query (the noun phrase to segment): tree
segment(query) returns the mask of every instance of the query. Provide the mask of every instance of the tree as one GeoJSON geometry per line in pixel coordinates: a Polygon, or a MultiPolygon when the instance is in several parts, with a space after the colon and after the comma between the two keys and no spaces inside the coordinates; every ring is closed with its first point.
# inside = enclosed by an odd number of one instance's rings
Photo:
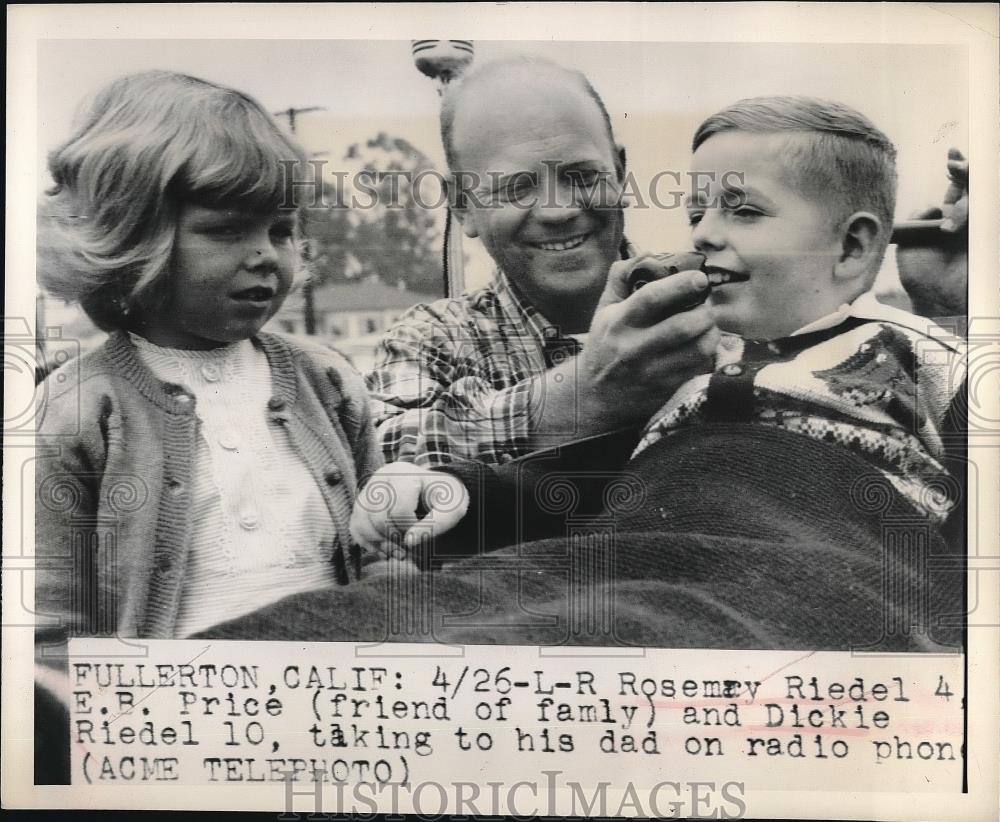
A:
{"type": "Polygon", "coordinates": [[[382,132],[372,139],[351,145],[344,157],[351,186],[339,193],[332,184],[325,187],[324,196],[329,208],[311,211],[307,229],[313,253],[312,266],[317,283],[340,282],[362,276],[376,275],[390,284],[402,279],[410,290],[433,294],[443,294],[441,226],[445,208],[427,208],[436,198],[414,196],[412,184],[422,172],[435,171],[432,162],[408,141],[382,132]]]}

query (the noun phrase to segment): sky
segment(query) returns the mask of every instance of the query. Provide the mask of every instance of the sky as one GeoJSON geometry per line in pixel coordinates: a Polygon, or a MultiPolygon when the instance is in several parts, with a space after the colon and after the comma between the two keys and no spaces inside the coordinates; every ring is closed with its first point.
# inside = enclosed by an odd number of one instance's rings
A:
{"type": "MultiPolygon", "coordinates": [[[[688,167],[690,138],[700,120],[741,97],[774,94],[804,94],[841,100],[869,116],[897,144],[900,182],[897,217],[940,200],[946,186],[945,159],[949,146],[967,149],[969,137],[968,56],[963,45],[862,44],[476,41],[475,60],[480,63],[511,52],[539,53],[583,71],[606,102],[618,140],[626,147],[629,165],[637,181],[647,181],[663,169],[684,172],[688,167]]],[[[319,105],[323,110],[299,116],[297,133],[307,148],[337,162],[349,145],[384,131],[407,139],[443,168],[437,120],[439,100],[434,82],[416,71],[408,40],[294,40],[63,39],[38,42],[38,178],[45,186],[44,154],[68,134],[80,101],[119,74],[152,68],[177,70],[236,87],[255,95],[271,111],[319,105]]],[[[646,250],[674,250],[688,246],[687,224],[682,209],[630,208],[626,225],[629,238],[646,250]]],[[[470,243],[469,277],[473,282],[488,275],[488,259],[470,243]]],[[[882,282],[893,281],[891,259],[882,282]]]]}

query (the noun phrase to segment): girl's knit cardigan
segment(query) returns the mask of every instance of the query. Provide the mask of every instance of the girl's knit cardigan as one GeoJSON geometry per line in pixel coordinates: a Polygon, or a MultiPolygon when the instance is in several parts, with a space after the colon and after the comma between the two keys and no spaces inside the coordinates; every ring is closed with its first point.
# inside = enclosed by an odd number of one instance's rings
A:
{"type": "MultiPolygon", "coordinates": [[[[199,426],[194,396],[182,386],[160,382],[144,364],[126,333],[116,332],[97,350],[56,370],[41,386],[36,445],[36,610],[39,614],[38,638],[59,641],[73,635],[169,638],[173,635],[187,559],[193,465],[199,426]]],[[[341,583],[359,574],[358,556],[351,543],[348,524],[358,484],[381,465],[363,382],[343,355],[316,344],[261,332],[253,341],[267,355],[274,390],[266,411],[269,425],[286,429],[291,442],[316,479],[336,526],[339,546],[330,560],[341,583]]]]}

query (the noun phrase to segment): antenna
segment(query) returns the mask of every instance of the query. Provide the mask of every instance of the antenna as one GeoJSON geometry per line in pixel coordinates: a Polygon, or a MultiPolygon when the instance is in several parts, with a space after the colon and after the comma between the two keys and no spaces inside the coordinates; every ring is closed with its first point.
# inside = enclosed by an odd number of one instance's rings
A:
{"type": "MultiPolygon", "coordinates": [[[[412,40],[411,44],[412,56],[417,69],[423,74],[436,81],[438,94],[442,95],[449,84],[459,79],[474,59],[474,46],[471,40],[412,40]]],[[[464,289],[462,234],[457,228],[454,216],[449,208],[446,218],[444,238],[444,274],[446,297],[460,294],[464,289]]]]}
{"type": "Polygon", "coordinates": [[[474,49],[473,42],[468,40],[412,40],[411,45],[413,58],[418,71],[439,82],[439,94],[443,93],[444,88],[451,82],[459,77],[472,62],[474,58],[474,49]]]}

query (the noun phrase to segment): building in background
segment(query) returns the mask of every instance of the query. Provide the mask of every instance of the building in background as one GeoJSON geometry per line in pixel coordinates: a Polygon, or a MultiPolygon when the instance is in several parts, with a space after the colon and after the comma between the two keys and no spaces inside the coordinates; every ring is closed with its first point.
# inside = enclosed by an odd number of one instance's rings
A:
{"type": "MultiPolygon", "coordinates": [[[[402,282],[395,286],[384,283],[375,275],[370,275],[362,280],[321,284],[315,290],[316,340],[329,344],[349,357],[360,372],[366,370],[372,365],[375,346],[381,336],[401,314],[415,304],[434,301],[438,296],[408,290],[402,282]]],[[[106,335],[94,326],[78,306],[66,304],[47,295],[39,294],[39,327],[51,329],[51,333],[41,337],[42,354],[48,363],[46,371],[66,360],[59,352],[65,351],[71,356],[94,349],[104,341],[106,335]]],[[[305,326],[302,290],[296,290],[291,295],[265,329],[305,336],[305,326]]]]}
{"type": "MultiPolygon", "coordinates": [[[[317,335],[325,337],[332,342],[342,339],[351,339],[373,335],[381,335],[407,309],[418,303],[435,301],[436,295],[417,293],[406,289],[403,282],[396,286],[388,285],[372,274],[363,281],[328,283],[317,286],[314,291],[317,335]]],[[[290,295],[271,323],[273,328],[293,334],[305,334],[301,290],[290,295]]]]}
{"type": "MultiPolygon", "coordinates": [[[[325,283],[316,286],[313,293],[317,338],[343,352],[360,372],[367,370],[372,366],[375,345],[387,329],[408,309],[416,304],[434,301],[439,296],[407,290],[401,280],[397,286],[385,283],[376,275],[370,275],[360,281],[325,283]]],[[[301,335],[305,334],[305,325],[302,290],[297,290],[290,295],[278,313],[269,324],[270,329],[301,335]]]]}

